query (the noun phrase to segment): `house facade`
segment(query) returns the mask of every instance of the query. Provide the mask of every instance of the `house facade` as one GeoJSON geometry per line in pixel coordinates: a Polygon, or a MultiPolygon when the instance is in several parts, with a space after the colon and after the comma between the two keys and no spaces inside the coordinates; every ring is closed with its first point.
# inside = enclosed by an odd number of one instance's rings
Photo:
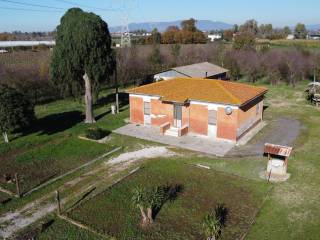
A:
{"type": "Polygon", "coordinates": [[[216,80],[175,78],[171,80],[159,82],[129,90],[130,102],[130,122],[137,124],[148,125],[159,128],[159,134],[165,134],[178,137],[188,134],[192,134],[206,137],[213,140],[222,140],[236,142],[258,124],[262,121],[263,113],[263,97],[268,89],[241,84],[216,80]]]}

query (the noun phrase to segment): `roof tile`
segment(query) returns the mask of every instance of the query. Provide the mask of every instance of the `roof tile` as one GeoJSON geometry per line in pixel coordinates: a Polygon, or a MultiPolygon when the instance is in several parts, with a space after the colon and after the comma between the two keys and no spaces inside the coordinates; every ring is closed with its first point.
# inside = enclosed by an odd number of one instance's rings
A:
{"type": "Polygon", "coordinates": [[[181,103],[193,100],[217,103],[235,105],[240,106],[262,94],[266,93],[267,89],[263,87],[259,87],[227,81],[217,80],[212,80],[197,78],[175,78],[170,80],[162,81],[146,85],[128,90],[129,93],[138,94],[160,96],[163,101],[181,102],[181,103]]]}

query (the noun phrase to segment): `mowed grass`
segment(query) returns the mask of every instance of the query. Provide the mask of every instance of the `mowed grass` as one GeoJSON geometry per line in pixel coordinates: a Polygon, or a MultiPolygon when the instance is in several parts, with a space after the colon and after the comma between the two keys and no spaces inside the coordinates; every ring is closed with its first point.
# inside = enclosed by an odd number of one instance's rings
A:
{"type": "MultiPolygon", "coordinates": [[[[36,109],[37,120],[33,125],[21,132],[10,135],[11,141],[9,144],[5,144],[1,139],[0,144],[0,176],[8,175],[13,176],[18,172],[22,191],[25,192],[42,183],[52,178],[60,175],[93,159],[105,153],[118,146],[121,143],[115,138],[111,137],[111,140],[105,144],[101,144],[84,140],[80,140],[78,136],[84,133],[87,128],[92,126],[83,123],[84,117],[82,113],[84,112],[84,104],[80,101],[70,99],[68,100],[62,100],[43,105],[37,106],[36,109]]],[[[95,106],[95,115],[98,121],[95,125],[107,130],[111,131],[123,125],[124,123],[124,118],[128,117],[128,110],[127,106],[122,107],[120,115],[110,115],[110,101],[103,104],[95,106]]],[[[15,184],[1,181],[0,185],[12,191],[15,191],[15,184]]],[[[110,90],[102,95],[102,99],[110,97],[110,90]]]]}
{"type": "Polygon", "coordinates": [[[219,204],[224,204],[228,210],[227,223],[222,235],[221,239],[235,239],[239,237],[249,229],[250,223],[255,213],[261,204],[270,186],[264,182],[248,180],[240,177],[210,170],[201,169],[180,158],[176,159],[161,159],[151,160],[145,163],[140,171],[103,193],[84,203],[69,213],[68,216],[87,225],[88,225],[100,232],[119,239],[204,239],[202,231],[202,222],[204,215],[210,212],[219,204]],[[140,226],[140,214],[138,209],[131,203],[132,192],[135,187],[142,187],[149,188],[167,184],[178,185],[182,187],[182,191],[178,195],[177,200],[170,202],[166,202],[156,216],[156,220],[153,226],[146,230],[142,230],[140,226]]]}

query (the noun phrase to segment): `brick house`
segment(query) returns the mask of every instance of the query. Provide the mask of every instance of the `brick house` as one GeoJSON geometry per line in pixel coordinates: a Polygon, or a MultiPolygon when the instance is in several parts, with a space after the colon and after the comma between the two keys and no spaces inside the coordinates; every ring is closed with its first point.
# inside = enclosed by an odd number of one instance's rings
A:
{"type": "Polygon", "coordinates": [[[159,128],[159,133],[175,136],[182,136],[186,134],[192,134],[205,136],[214,140],[226,140],[234,142],[238,141],[241,137],[262,121],[263,109],[263,98],[268,89],[239,83],[217,80],[210,81],[206,79],[194,78],[177,78],[158,82],[128,90],[130,102],[130,119],[131,123],[154,126],[159,128]]]}

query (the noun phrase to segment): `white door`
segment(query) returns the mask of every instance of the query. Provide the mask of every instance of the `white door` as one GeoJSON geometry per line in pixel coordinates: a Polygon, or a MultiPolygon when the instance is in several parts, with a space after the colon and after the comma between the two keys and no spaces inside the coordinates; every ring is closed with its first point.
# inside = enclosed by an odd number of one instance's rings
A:
{"type": "Polygon", "coordinates": [[[150,125],[151,123],[151,103],[149,102],[144,102],[144,124],[146,125],[150,125]]]}
{"type": "Polygon", "coordinates": [[[208,135],[210,138],[214,138],[215,139],[217,135],[217,111],[215,110],[209,110],[208,113],[208,135]]]}
{"type": "Polygon", "coordinates": [[[180,105],[176,105],[175,103],[174,108],[174,127],[179,128],[183,127],[182,126],[182,106],[180,105]]]}

